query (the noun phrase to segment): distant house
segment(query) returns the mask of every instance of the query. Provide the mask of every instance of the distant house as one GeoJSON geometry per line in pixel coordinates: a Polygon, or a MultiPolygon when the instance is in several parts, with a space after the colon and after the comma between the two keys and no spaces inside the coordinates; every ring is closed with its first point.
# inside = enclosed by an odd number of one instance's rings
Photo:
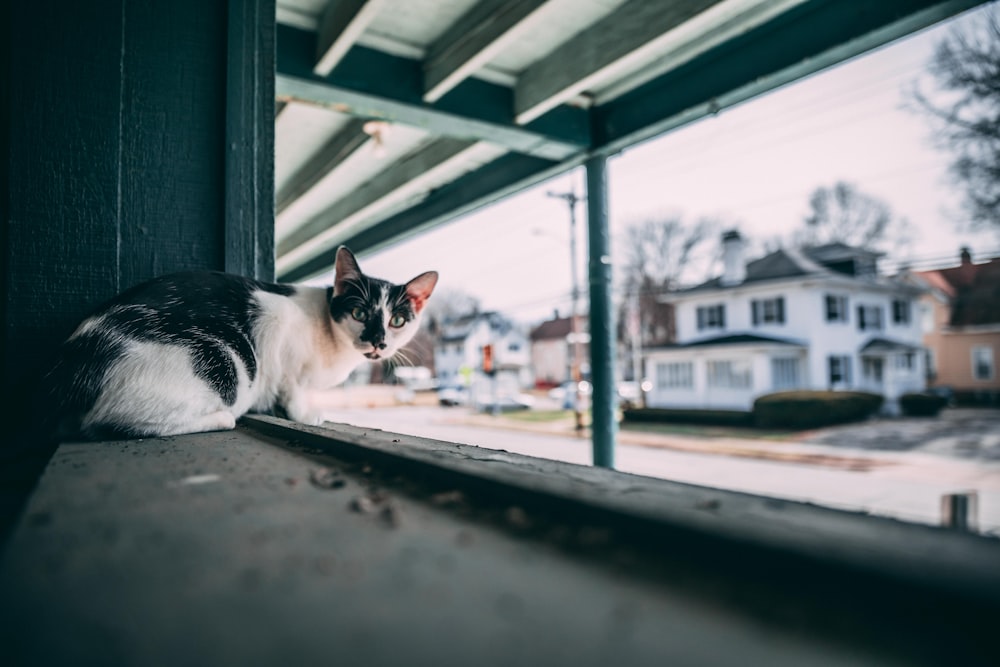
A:
{"type": "Polygon", "coordinates": [[[498,312],[476,312],[445,322],[440,328],[434,351],[435,374],[440,386],[457,386],[468,387],[474,393],[486,383],[487,377],[484,371],[484,349],[489,346],[494,375],[489,376],[490,390],[494,389],[494,381],[503,393],[515,393],[533,382],[530,364],[530,348],[527,337],[521,328],[498,312]]]}
{"type": "Polygon", "coordinates": [[[951,387],[961,400],[997,403],[1000,395],[1000,271],[1000,257],[977,264],[973,263],[969,250],[963,248],[958,266],[913,273],[929,290],[924,299],[931,313],[925,325],[924,344],[928,350],[930,379],[933,385],[951,387]]]}
{"type": "Polygon", "coordinates": [[[899,395],[925,387],[921,328],[914,307],[923,290],[905,282],[881,277],[876,273],[879,254],[839,243],[798,249],[780,249],[747,264],[743,259],[743,239],[734,231],[723,236],[724,274],[697,287],[665,296],[676,308],[677,343],[645,349],[645,371],[653,386],[646,399],[649,407],[750,410],[756,397],[770,392],[803,388],[868,390],[886,396],[886,411],[897,412],[899,395]]]}
{"type": "MultiPolygon", "coordinates": [[[[557,313],[554,318],[540,324],[530,331],[531,363],[537,387],[554,387],[572,379],[573,348],[574,344],[572,322],[571,317],[559,317],[557,313]]],[[[589,356],[588,325],[585,317],[578,315],[577,330],[580,336],[582,373],[586,376],[586,367],[589,356]]]]}

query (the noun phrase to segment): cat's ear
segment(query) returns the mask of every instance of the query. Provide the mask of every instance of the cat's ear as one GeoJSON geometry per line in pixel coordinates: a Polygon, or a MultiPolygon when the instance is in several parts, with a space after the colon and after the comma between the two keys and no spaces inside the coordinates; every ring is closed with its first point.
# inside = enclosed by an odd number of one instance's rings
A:
{"type": "Polygon", "coordinates": [[[438,280],[438,273],[434,271],[429,271],[418,276],[407,283],[405,287],[407,295],[413,304],[415,313],[420,313],[424,306],[426,301],[430,296],[438,280]]]}
{"type": "Polygon", "coordinates": [[[356,259],[351,251],[345,246],[340,246],[337,252],[335,262],[334,295],[339,295],[343,293],[348,283],[360,281],[362,274],[356,259]]]}

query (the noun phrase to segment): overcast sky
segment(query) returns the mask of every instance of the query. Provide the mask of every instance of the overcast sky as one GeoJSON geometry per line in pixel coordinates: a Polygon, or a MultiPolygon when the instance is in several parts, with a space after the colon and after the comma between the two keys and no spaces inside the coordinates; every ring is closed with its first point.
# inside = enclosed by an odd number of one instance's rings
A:
{"type": "MultiPolygon", "coordinates": [[[[797,227],[808,210],[808,194],[817,187],[845,180],[889,204],[895,213],[911,221],[915,237],[904,255],[892,259],[956,259],[963,244],[977,252],[1000,255],[1000,237],[997,233],[964,229],[959,196],[946,174],[950,155],[933,147],[927,119],[905,109],[905,90],[920,78],[929,86],[926,66],[935,45],[951,27],[981,20],[981,9],[935,27],[624,152],[609,161],[609,204],[613,251],[622,229],[633,220],[677,212],[690,221],[705,216],[722,217],[753,240],[784,234],[797,227]]],[[[583,193],[584,174],[581,169],[487,207],[413,239],[374,254],[359,256],[363,271],[400,283],[429,268],[441,272],[439,289],[464,291],[480,299],[484,308],[499,310],[518,320],[532,323],[548,318],[556,308],[568,314],[570,286],[569,215],[566,203],[545,195],[550,191],[583,193]]],[[[577,207],[580,278],[585,282],[586,211],[582,204],[577,207]]]]}

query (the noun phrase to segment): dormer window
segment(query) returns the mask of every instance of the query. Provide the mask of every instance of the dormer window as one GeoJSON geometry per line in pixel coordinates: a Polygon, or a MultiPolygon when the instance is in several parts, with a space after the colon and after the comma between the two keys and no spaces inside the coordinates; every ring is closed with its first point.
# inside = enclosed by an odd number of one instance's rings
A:
{"type": "Polygon", "coordinates": [[[699,306],[697,309],[697,327],[699,331],[707,329],[725,329],[725,308],[724,303],[710,306],[699,306]]]}
{"type": "Polygon", "coordinates": [[[785,320],[784,297],[770,298],[772,299],[754,300],[751,303],[753,325],[756,326],[763,324],[784,324],[785,320]]]}

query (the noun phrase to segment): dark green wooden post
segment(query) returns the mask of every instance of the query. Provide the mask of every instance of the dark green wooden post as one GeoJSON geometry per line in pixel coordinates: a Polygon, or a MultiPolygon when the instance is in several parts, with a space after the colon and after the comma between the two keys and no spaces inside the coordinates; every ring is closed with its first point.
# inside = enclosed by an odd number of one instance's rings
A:
{"type": "Polygon", "coordinates": [[[607,157],[595,156],[586,161],[587,195],[589,238],[589,266],[591,353],[591,374],[593,387],[592,415],[593,461],[594,466],[613,468],[616,437],[617,433],[615,373],[615,331],[611,289],[612,271],[607,199],[607,157]]]}
{"type": "Polygon", "coordinates": [[[11,431],[26,413],[33,380],[47,364],[54,348],[86,313],[117,292],[156,275],[187,269],[227,270],[268,279],[273,276],[273,238],[274,0],[163,0],[103,0],[99,2],[15,2],[0,6],[0,66],[0,318],[2,342],[3,426],[0,435],[0,530],[25,489],[33,483],[33,471],[8,475],[4,463],[38,444],[11,431]]]}

